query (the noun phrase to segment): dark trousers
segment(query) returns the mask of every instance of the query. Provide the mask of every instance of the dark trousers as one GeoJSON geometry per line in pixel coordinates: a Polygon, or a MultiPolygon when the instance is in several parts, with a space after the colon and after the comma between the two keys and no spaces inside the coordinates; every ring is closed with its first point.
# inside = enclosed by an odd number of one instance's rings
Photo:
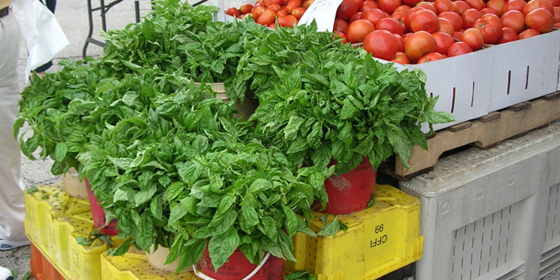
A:
{"type": "MultiPolygon", "coordinates": [[[[55,13],[56,5],[56,0],[41,0],[53,14],[55,13]]],[[[44,72],[48,69],[53,65],[52,61],[50,61],[34,70],[37,72],[44,72]]]]}

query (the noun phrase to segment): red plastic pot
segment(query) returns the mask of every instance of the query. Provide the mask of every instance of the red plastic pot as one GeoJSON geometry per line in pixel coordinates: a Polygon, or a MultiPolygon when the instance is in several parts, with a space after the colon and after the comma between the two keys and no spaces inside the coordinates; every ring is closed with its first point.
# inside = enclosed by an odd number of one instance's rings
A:
{"type": "MultiPolygon", "coordinates": [[[[206,249],[200,261],[201,272],[208,276],[218,280],[238,280],[243,279],[253,272],[257,267],[259,265],[252,264],[239,249],[235,251],[225,264],[216,271],[213,266],[207,249],[206,249]]],[[[268,280],[270,279],[281,280],[285,279],[285,274],[284,269],[285,263],[284,259],[278,258],[271,255],[269,257],[263,265],[253,277],[251,277],[251,280],[268,280]]]]}
{"type": "MultiPolygon", "coordinates": [[[[100,228],[106,224],[106,219],[104,209],[100,205],[93,192],[91,189],[91,186],[88,179],[86,177],[84,180],[86,185],[88,198],[90,204],[90,208],[95,228],[100,228]]],[[[105,227],[99,230],[99,232],[105,234],[109,235],[113,235],[113,236],[118,234],[118,230],[116,228],[116,220],[113,220],[105,227]]]]}
{"type": "MultiPolygon", "coordinates": [[[[358,212],[366,209],[375,192],[375,185],[377,172],[373,168],[368,159],[364,157],[361,163],[353,170],[342,175],[329,177],[325,182],[325,186],[328,197],[328,202],[324,210],[320,212],[331,214],[348,214],[358,212]]],[[[321,209],[318,206],[317,210],[321,209]]]]}

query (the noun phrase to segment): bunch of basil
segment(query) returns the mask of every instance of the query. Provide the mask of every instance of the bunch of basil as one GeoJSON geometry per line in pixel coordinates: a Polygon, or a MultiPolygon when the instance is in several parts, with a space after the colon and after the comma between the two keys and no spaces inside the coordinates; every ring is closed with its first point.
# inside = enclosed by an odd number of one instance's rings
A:
{"type": "MultiPolygon", "coordinates": [[[[63,69],[42,79],[36,78],[22,93],[19,118],[14,126],[15,137],[19,136],[23,152],[30,157],[40,147],[42,156],[54,159],[52,174],[62,174],[72,167],[78,168],[81,178],[88,178],[110,221],[116,217],[119,236],[127,241],[109,253],[116,255],[124,254],[132,244],[147,251],[153,246],[163,246],[172,249],[167,261],[180,260],[179,270],[198,262],[206,246],[217,270],[238,247],[252,263],[259,263],[265,252],[293,261],[291,237],[298,231],[314,236],[308,224],[311,219],[311,204],[318,199],[326,206],[325,178],[352,169],[363,155],[375,166],[395,152],[405,163],[413,145],[426,146],[420,123],[431,124],[448,121],[449,115],[433,111],[435,100],[426,96],[422,74],[418,72],[398,72],[389,64],[384,65],[374,60],[362,50],[343,45],[328,32],[318,32],[315,24],[270,30],[256,24],[249,18],[231,23],[212,22],[215,7],[194,7],[176,0],[154,1],[154,10],[141,22],[103,35],[108,44],[99,59],[74,62],[62,61],[63,69]],[[233,102],[244,99],[248,89],[254,91],[261,104],[248,123],[236,118],[233,102]],[[222,103],[206,83],[224,82],[231,103],[222,103]],[[26,121],[33,135],[21,133],[26,121]],[[327,166],[332,158],[340,161],[337,166],[327,166]]],[[[333,235],[342,227],[336,220],[317,234],[333,235]]]]}

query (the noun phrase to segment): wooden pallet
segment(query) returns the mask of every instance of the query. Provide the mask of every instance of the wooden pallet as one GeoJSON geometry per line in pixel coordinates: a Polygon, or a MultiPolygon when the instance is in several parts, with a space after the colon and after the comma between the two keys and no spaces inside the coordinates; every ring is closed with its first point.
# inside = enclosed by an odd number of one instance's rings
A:
{"type": "Polygon", "coordinates": [[[391,160],[380,166],[379,170],[400,180],[405,180],[420,174],[425,173],[433,168],[442,154],[468,145],[473,145],[482,149],[488,149],[505,140],[523,135],[530,131],[547,125],[551,122],[560,118],[560,92],[555,92],[534,100],[520,103],[501,111],[493,112],[478,119],[461,123],[438,132],[432,137],[428,139],[428,150],[424,150],[418,146],[414,147],[409,162],[411,169],[406,168],[398,159],[391,160]]]}

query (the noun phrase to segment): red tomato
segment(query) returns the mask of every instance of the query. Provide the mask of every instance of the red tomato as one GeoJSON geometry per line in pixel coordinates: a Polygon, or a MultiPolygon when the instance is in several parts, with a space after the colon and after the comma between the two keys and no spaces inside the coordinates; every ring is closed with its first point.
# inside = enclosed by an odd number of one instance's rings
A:
{"type": "Polygon", "coordinates": [[[370,0],[366,0],[366,2],[365,0],[359,10],[359,12],[364,12],[370,9],[375,8],[379,8],[378,2],[370,0]]]}
{"type": "Polygon", "coordinates": [[[425,1],[418,3],[417,6],[418,7],[424,8],[429,10],[437,14],[438,12],[433,2],[428,2],[425,1]]]}
{"type": "Polygon", "coordinates": [[[283,5],[283,0],[264,0],[263,2],[265,7],[269,7],[269,6],[274,4],[283,5]]]}
{"type": "Polygon", "coordinates": [[[266,10],[258,17],[257,22],[259,24],[266,26],[270,24],[275,22],[276,16],[276,12],[272,10],[266,10]]]}
{"type": "Polygon", "coordinates": [[[395,11],[394,10],[402,4],[401,0],[378,0],[379,8],[385,12],[391,14],[395,11]]]}
{"type": "Polygon", "coordinates": [[[276,25],[275,27],[275,23],[270,23],[272,24],[268,24],[267,27],[271,29],[275,29],[276,25]]]}
{"type": "Polygon", "coordinates": [[[447,57],[446,55],[436,52],[431,52],[433,53],[429,53],[421,57],[417,62],[417,64],[425,63],[429,62],[443,59],[447,57]]]}
{"type": "Polygon", "coordinates": [[[315,0],[304,0],[304,2],[303,2],[301,7],[306,8],[306,9],[310,7],[308,6],[311,6],[315,0]]]}
{"type": "Polygon", "coordinates": [[[296,8],[301,7],[302,3],[302,0],[289,0],[288,4],[285,6],[285,10],[289,13],[290,13],[296,8]]]}
{"type": "Polygon", "coordinates": [[[421,2],[421,0],[402,0],[403,4],[407,5],[411,7],[415,7],[417,4],[421,2]]]}
{"type": "Polygon", "coordinates": [[[498,42],[498,44],[501,44],[518,40],[519,38],[517,32],[515,32],[512,28],[508,27],[503,27],[502,30],[502,34],[498,42]]]}
{"type": "Polygon", "coordinates": [[[400,5],[400,6],[396,8],[393,12],[393,14],[397,14],[398,13],[404,15],[405,15],[410,11],[411,7],[407,5],[400,5]]]}
{"type": "Polygon", "coordinates": [[[560,22],[555,22],[553,26],[555,28],[560,29],[560,22]]]}
{"type": "Polygon", "coordinates": [[[522,12],[526,15],[533,10],[537,8],[543,8],[547,10],[552,14],[554,13],[553,7],[552,3],[548,0],[530,0],[524,7],[522,12]]]}
{"type": "Polygon", "coordinates": [[[362,12],[358,12],[356,13],[350,17],[351,18],[347,21],[350,23],[351,23],[356,20],[359,19],[361,19],[362,15],[362,12]]]}
{"type": "Polygon", "coordinates": [[[306,8],[302,7],[298,7],[298,8],[293,9],[291,14],[293,15],[299,20],[303,15],[306,11],[306,8]]]}
{"type": "Polygon", "coordinates": [[[444,12],[440,14],[439,13],[438,17],[447,19],[448,20],[451,22],[453,26],[455,31],[457,31],[463,29],[463,20],[461,16],[461,15],[458,14],[453,12],[444,12]]]}
{"type": "Polygon", "coordinates": [[[348,33],[346,34],[349,42],[353,43],[357,43],[362,42],[367,35],[375,30],[375,28],[373,24],[367,20],[363,19],[359,19],[349,24],[348,33]]]}
{"type": "Polygon", "coordinates": [[[359,8],[361,7],[356,1],[352,0],[343,0],[337,10],[336,17],[345,20],[349,20],[352,15],[358,12],[359,8]]]}
{"type": "Polygon", "coordinates": [[[460,41],[452,44],[449,48],[447,52],[448,57],[452,57],[468,53],[473,52],[472,48],[467,44],[464,42],[460,41]]]}
{"type": "Polygon", "coordinates": [[[436,7],[438,14],[443,13],[441,12],[451,11],[453,5],[451,4],[454,3],[450,0],[435,0],[434,2],[434,6],[436,7]]]}
{"type": "Polygon", "coordinates": [[[504,27],[508,27],[512,29],[517,33],[519,33],[525,29],[525,16],[521,11],[515,10],[511,10],[504,13],[501,18],[502,24],[504,27]]]}
{"type": "Polygon", "coordinates": [[[455,31],[452,23],[448,20],[444,18],[438,18],[439,23],[439,27],[438,32],[441,32],[449,34],[451,36],[453,35],[454,31],[455,31]]]}
{"type": "Polygon", "coordinates": [[[431,52],[435,52],[437,45],[436,41],[433,36],[429,33],[425,31],[420,31],[412,33],[406,40],[405,43],[405,52],[406,54],[412,62],[416,62],[420,58],[426,54],[431,52]]]}
{"type": "Polygon", "coordinates": [[[452,36],[446,33],[438,32],[436,32],[432,34],[432,35],[436,41],[436,52],[443,54],[447,54],[447,51],[452,44],[456,42],[455,41],[452,36]]]}
{"type": "Polygon", "coordinates": [[[532,37],[539,35],[540,35],[540,32],[535,29],[531,28],[529,28],[519,33],[519,40],[524,39],[532,37]]]}
{"type": "Polygon", "coordinates": [[[333,32],[337,34],[337,35],[334,36],[335,38],[338,37],[342,39],[342,43],[345,44],[348,42],[347,37],[345,34],[339,31],[335,31],[333,32]]]}
{"type": "Polygon", "coordinates": [[[486,7],[486,3],[482,0],[465,0],[471,7],[472,8],[473,8],[480,11],[482,9],[486,7]]]}
{"type": "Polygon", "coordinates": [[[381,18],[376,24],[376,30],[386,30],[394,34],[403,35],[404,31],[404,27],[396,20],[392,18],[388,17],[384,18],[381,18]]]}
{"type": "Polygon", "coordinates": [[[463,29],[459,31],[455,31],[452,37],[457,41],[460,41],[460,39],[464,30],[463,29]]]}
{"type": "Polygon", "coordinates": [[[333,32],[335,31],[339,31],[345,34],[347,33],[349,24],[345,21],[341,19],[335,19],[334,25],[333,28],[333,32]]]}
{"type": "Polygon", "coordinates": [[[292,27],[298,23],[298,20],[295,16],[291,15],[285,15],[287,16],[279,17],[278,20],[278,25],[282,27],[292,27]]]}
{"type": "Polygon", "coordinates": [[[398,47],[398,51],[400,52],[404,52],[404,39],[401,35],[395,34],[393,34],[397,41],[398,47]]]}
{"type": "Polygon", "coordinates": [[[376,25],[379,20],[386,17],[386,14],[382,10],[377,8],[372,8],[374,9],[370,9],[362,13],[361,19],[367,20],[373,24],[374,25],[376,25]]]}
{"type": "Polygon", "coordinates": [[[433,12],[429,10],[420,10],[414,14],[411,18],[410,23],[411,30],[414,32],[421,31],[425,31],[429,33],[433,33],[439,30],[439,23],[437,15],[433,12]]]}
{"type": "Polygon", "coordinates": [[[457,12],[460,14],[464,13],[467,10],[471,8],[471,7],[467,2],[460,0],[458,0],[454,2],[457,6],[459,11],[457,12]]]}
{"type": "Polygon", "coordinates": [[[484,8],[480,10],[482,13],[483,14],[491,14],[498,15],[498,13],[494,10],[490,8],[484,8]]]}
{"type": "Polygon", "coordinates": [[[459,6],[456,2],[452,2],[451,10],[450,11],[455,13],[460,14],[460,11],[459,6]]]}
{"type": "Polygon", "coordinates": [[[500,16],[504,13],[503,12],[506,2],[505,0],[490,0],[486,3],[486,7],[491,9],[495,11],[498,16],[500,16]]]}
{"type": "Polygon", "coordinates": [[[474,51],[478,50],[482,48],[484,44],[484,38],[481,31],[479,29],[475,28],[469,28],[462,32],[462,34],[460,40],[468,44],[472,49],[474,51]]]}
{"type": "Polygon", "coordinates": [[[471,8],[471,9],[466,10],[462,15],[463,23],[463,28],[466,29],[471,28],[476,20],[480,18],[483,14],[479,10],[471,8]]]}
{"type": "Polygon", "coordinates": [[[251,12],[254,7],[253,5],[249,4],[243,4],[242,6],[241,4],[239,11],[243,14],[247,14],[251,12]]]}
{"type": "Polygon", "coordinates": [[[553,15],[555,24],[557,22],[560,22],[560,8],[559,6],[555,6],[554,9],[554,13],[553,15]]]}
{"type": "Polygon", "coordinates": [[[505,4],[503,12],[505,12],[504,13],[511,10],[517,10],[521,12],[523,12],[523,10],[526,4],[525,0],[510,0],[505,4]]]}
{"type": "Polygon", "coordinates": [[[256,22],[260,16],[266,9],[264,6],[255,6],[251,12],[252,17],[256,22]]]}
{"type": "Polygon", "coordinates": [[[493,14],[485,14],[474,23],[474,27],[480,30],[484,38],[484,44],[494,44],[500,39],[502,30],[502,23],[500,19],[497,15],[493,14]]]}
{"type": "Polygon", "coordinates": [[[363,48],[374,57],[386,60],[391,60],[394,56],[398,50],[398,44],[396,39],[392,33],[386,30],[376,30],[368,34],[364,39],[363,44],[363,48]]]}
{"type": "Polygon", "coordinates": [[[392,57],[391,62],[393,62],[403,64],[410,64],[410,61],[407,55],[403,52],[397,52],[393,58],[392,57]]]}
{"type": "Polygon", "coordinates": [[[276,14],[277,17],[280,17],[288,15],[288,12],[286,10],[282,9],[276,12],[276,14]]]}
{"type": "Polygon", "coordinates": [[[238,17],[240,16],[240,12],[237,8],[233,7],[229,8],[228,8],[225,13],[230,16],[234,17],[238,17]]]}
{"type": "Polygon", "coordinates": [[[419,11],[424,10],[424,8],[420,7],[414,7],[409,10],[409,11],[405,16],[403,21],[405,25],[405,29],[409,31],[412,31],[410,25],[412,16],[419,11]]]}
{"type": "MultiPolygon", "coordinates": [[[[528,13],[525,17],[525,23],[529,28],[533,28],[541,33],[546,33],[552,31],[553,26],[554,22],[554,16],[547,10],[543,8],[536,8],[528,13]]],[[[534,1],[536,0],[531,0],[534,1]]]]}
{"type": "Polygon", "coordinates": [[[276,13],[282,9],[280,5],[276,4],[273,4],[269,6],[268,5],[267,10],[272,10],[276,13]]]}

